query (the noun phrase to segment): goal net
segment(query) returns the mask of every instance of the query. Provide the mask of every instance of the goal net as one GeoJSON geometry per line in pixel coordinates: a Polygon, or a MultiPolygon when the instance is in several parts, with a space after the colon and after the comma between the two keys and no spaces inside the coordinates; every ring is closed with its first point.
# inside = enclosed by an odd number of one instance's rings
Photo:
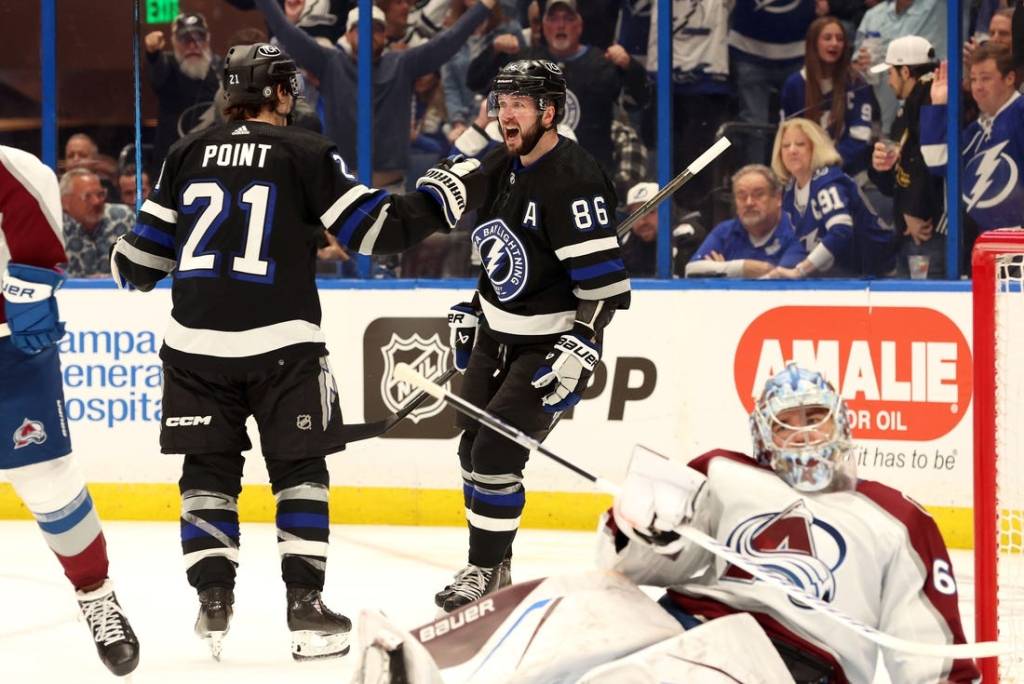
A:
{"type": "Polygon", "coordinates": [[[984,682],[1024,682],[1024,656],[1018,652],[1024,647],[1024,229],[987,231],[978,238],[972,256],[973,267],[975,394],[974,472],[976,633],[977,641],[997,640],[1011,644],[1019,650],[1016,655],[982,661],[984,682]]]}

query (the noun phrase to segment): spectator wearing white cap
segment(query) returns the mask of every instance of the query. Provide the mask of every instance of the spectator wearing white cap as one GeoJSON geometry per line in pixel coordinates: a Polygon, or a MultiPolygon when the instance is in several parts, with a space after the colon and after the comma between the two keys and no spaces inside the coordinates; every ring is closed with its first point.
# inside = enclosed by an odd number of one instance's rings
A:
{"type": "MultiPolygon", "coordinates": [[[[658,225],[658,209],[653,208],[636,221],[627,235],[622,239],[621,250],[623,261],[631,277],[653,277],[656,272],[658,225]]],[[[682,277],[687,263],[702,243],[707,233],[701,224],[699,212],[692,212],[682,217],[678,222],[674,221],[671,234],[672,274],[676,277],[682,277]]],[[[631,187],[626,196],[626,211],[631,215],[657,194],[659,187],[656,182],[640,182],[631,187]]]]}
{"type": "Polygon", "coordinates": [[[165,52],[166,40],[163,31],[151,31],[144,39],[150,84],[158,98],[158,121],[154,139],[154,158],[158,161],[163,159],[171,145],[179,138],[198,128],[212,123],[213,119],[205,116],[212,106],[219,87],[223,59],[211,52],[209,31],[204,16],[198,13],[181,13],[174,21],[171,28],[173,52],[165,52]]]}
{"type": "Polygon", "coordinates": [[[938,65],[934,49],[929,41],[919,36],[903,36],[892,41],[887,48],[885,62],[872,68],[873,73],[888,72],[888,84],[901,103],[887,139],[875,142],[869,175],[881,192],[892,197],[895,228],[901,237],[897,260],[897,274],[904,276],[909,275],[908,258],[913,255],[927,256],[929,278],[942,278],[945,274],[945,215],[942,181],[930,173],[921,151],[920,113],[923,107],[931,104],[930,92],[935,70],[938,65]]]}
{"type": "Polygon", "coordinates": [[[794,268],[808,255],[802,242],[797,239],[794,226],[788,214],[782,210],[783,186],[773,170],[759,163],[741,167],[731,178],[737,217],[723,222],[715,227],[684,268],[686,277],[704,276],[738,278],[760,278],[766,276],[777,267],[794,268]]]}

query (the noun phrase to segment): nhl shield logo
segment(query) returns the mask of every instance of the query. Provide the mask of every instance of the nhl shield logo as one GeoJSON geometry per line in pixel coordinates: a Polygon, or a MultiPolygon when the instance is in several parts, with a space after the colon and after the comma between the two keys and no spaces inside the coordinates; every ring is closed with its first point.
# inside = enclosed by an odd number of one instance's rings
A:
{"type": "Polygon", "coordinates": [[[13,434],[14,449],[19,449],[27,446],[31,444],[42,444],[48,439],[42,422],[25,418],[22,424],[13,434]]]}
{"type": "MultiPolygon", "coordinates": [[[[440,340],[440,335],[436,333],[426,338],[415,332],[409,337],[401,337],[396,333],[392,333],[390,340],[381,350],[384,362],[384,370],[381,380],[381,396],[387,409],[392,412],[398,412],[417,391],[412,385],[393,379],[392,373],[397,364],[404,362],[432,381],[440,376],[447,366],[448,347],[440,340]]],[[[444,402],[439,399],[425,402],[407,417],[414,424],[438,414],[444,409],[444,402]]]]}

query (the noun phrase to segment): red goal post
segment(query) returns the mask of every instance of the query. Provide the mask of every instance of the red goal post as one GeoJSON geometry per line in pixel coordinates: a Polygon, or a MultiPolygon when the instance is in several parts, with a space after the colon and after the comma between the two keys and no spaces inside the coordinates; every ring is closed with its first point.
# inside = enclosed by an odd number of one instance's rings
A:
{"type": "MultiPolygon", "coordinates": [[[[974,481],[976,641],[1001,641],[1024,648],[1024,459],[1024,336],[1024,273],[1024,229],[1002,229],[981,233],[972,252],[974,391],[974,481]]],[[[985,682],[1024,681],[1024,657],[1017,655],[980,661],[985,682]]]]}

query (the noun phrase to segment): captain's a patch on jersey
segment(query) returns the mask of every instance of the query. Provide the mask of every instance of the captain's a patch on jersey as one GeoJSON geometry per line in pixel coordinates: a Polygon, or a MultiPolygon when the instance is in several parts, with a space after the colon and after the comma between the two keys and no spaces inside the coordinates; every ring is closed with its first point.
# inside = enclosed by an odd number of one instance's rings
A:
{"type": "Polygon", "coordinates": [[[471,238],[480,256],[482,265],[499,301],[506,302],[514,299],[523,292],[529,275],[529,261],[523,241],[506,224],[502,219],[494,219],[478,226],[472,231],[471,238]]]}

